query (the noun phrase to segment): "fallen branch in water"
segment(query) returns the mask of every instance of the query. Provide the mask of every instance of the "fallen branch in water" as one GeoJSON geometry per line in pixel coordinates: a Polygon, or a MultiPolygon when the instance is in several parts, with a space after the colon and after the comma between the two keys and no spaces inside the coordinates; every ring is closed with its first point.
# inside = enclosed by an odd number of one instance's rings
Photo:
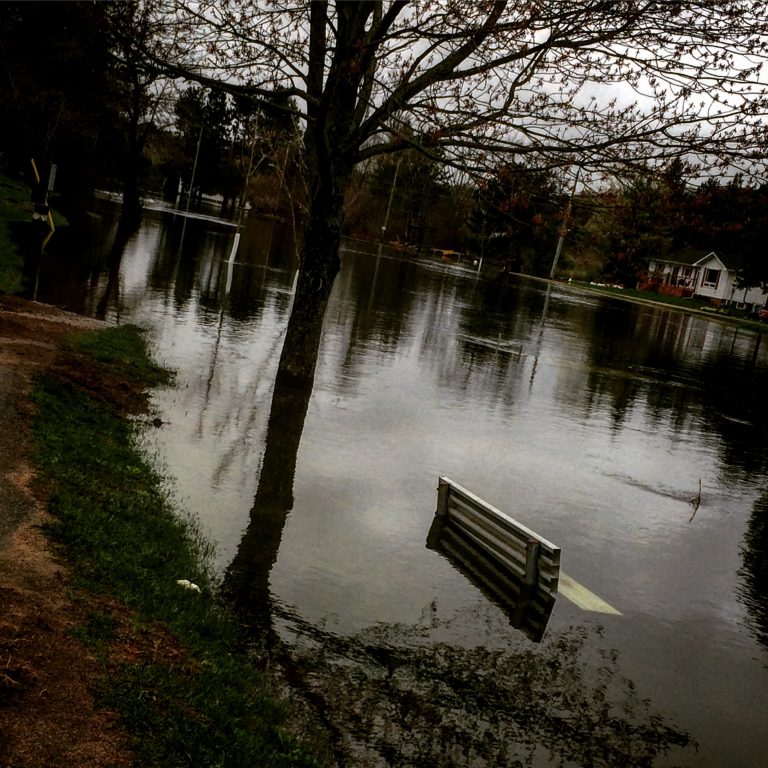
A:
{"type": "Polygon", "coordinates": [[[693,508],[692,516],[689,519],[689,523],[693,520],[698,510],[701,503],[701,479],[699,479],[699,487],[698,494],[690,499],[690,503],[693,508]]]}

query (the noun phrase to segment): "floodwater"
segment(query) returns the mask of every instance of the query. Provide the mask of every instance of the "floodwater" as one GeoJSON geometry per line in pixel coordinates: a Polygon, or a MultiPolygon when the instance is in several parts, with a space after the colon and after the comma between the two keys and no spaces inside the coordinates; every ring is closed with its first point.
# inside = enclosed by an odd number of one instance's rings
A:
{"type": "Polygon", "coordinates": [[[177,386],[153,395],[163,426],[147,435],[147,444],[172,479],[181,504],[216,545],[216,566],[247,621],[271,628],[357,765],[617,765],[764,766],[768,736],[768,338],[712,319],[605,298],[525,279],[490,279],[472,263],[449,264],[426,257],[418,260],[353,240],[344,244],[343,267],[329,305],[314,389],[302,425],[302,410],[269,422],[274,376],[290,307],[296,260],[290,222],[251,221],[233,253],[233,226],[148,210],[139,233],[113,247],[115,226],[107,209],[94,216],[92,237],[73,256],[44,263],[37,297],[81,312],[146,326],[159,360],[177,371],[177,386]],[[561,547],[563,570],[612,607],[616,613],[593,613],[558,595],[541,643],[512,626],[507,612],[445,555],[427,546],[439,476],[447,476],[561,547]]]}

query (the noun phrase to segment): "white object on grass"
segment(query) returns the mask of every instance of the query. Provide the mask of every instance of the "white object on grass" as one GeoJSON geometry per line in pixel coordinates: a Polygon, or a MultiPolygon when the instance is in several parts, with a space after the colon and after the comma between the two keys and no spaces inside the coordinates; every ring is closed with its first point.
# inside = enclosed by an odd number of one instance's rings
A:
{"type": "Polygon", "coordinates": [[[199,586],[186,579],[179,579],[176,583],[184,588],[188,590],[194,591],[199,593],[201,590],[199,586]]]}

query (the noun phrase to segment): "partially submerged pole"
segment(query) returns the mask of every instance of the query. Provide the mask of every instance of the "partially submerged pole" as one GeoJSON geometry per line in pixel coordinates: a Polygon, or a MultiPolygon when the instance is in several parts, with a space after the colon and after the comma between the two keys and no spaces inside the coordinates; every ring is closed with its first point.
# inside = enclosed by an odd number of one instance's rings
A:
{"type": "Polygon", "coordinates": [[[392,204],[399,170],[403,159],[402,156],[398,160],[396,166],[385,215],[385,219],[381,228],[381,241],[383,242],[385,238],[392,204]]]}
{"type": "Polygon", "coordinates": [[[566,206],[553,261],[549,276],[550,280],[554,279],[556,269],[561,253],[565,237],[567,233],[569,220],[571,215],[573,198],[575,194],[579,179],[581,168],[579,165],[575,178],[573,187],[566,206]]]}
{"type": "Polygon", "coordinates": [[[525,567],[525,574],[522,582],[527,586],[535,586],[538,580],[538,560],[540,545],[538,541],[534,539],[530,539],[526,544],[525,567]]]}
{"type": "Polygon", "coordinates": [[[443,518],[447,516],[448,510],[448,499],[450,491],[450,482],[446,478],[440,477],[438,487],[438,494],[436,516],[443,518]]]}

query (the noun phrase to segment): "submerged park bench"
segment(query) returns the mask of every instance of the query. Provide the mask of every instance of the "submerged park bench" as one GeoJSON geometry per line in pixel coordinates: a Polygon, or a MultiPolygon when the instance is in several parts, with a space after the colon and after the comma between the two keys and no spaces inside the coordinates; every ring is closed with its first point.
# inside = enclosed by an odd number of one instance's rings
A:
{"type": "Polygon", "coordinates": [[[558,591],[561,551],[558,547],[448,478],[439,478],[436,518],[441,524],[449,524],[455,526],[484,554],[490,557],[525,587],[538,589],[554,598],[558,591]]]}
{"type": "Polygon", "coordinates": [[[506,514],[448,478],[442,476],[439,480],[437,507],[434,520],[427,538],[427,547],[443,555],[466,577],[508,613],[512,625],[523,630],[534,640],[540,640],[558,593],[585,611],[621,616],[621,612],[561,570],[561,549],[506,514]]]}

